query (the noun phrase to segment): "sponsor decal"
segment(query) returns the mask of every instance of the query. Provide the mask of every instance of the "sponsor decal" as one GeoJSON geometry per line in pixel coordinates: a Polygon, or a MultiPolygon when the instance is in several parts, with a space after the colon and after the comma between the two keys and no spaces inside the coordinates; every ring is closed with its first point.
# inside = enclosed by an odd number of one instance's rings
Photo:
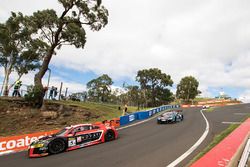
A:
{"type": "Polygon", "coordinates": [[[129,122],[131,122],[135,120],[135,115],[133,114],[131,115],[129,115],[129,122]]]}
{"type": "Polygon", "coordinates": [[[59,130],[53,130],[55,131],[44,132],[40,132],[32,134],[29,134],[17,136],[7,137],[0,138],[0,153],[12,150],[13,151],[17,151],[27,149],[30,144],[35,141],[45,136],[50,135],[57,132],[59,130]]]}
{"type": "Polygon", "coordinates": [[[155,108],[153,111],[153,114],[157,113],[156,112],[155,108]]]}
{"type": "Polygon", "coordinates": [[[77,141],[79,144],[82,140],[82,137],[80,136],[78,138],[77,136],[77,141]]]}
{"type": "Polygon", "coordinates": [[[76,141],[75,138],[69,138],[68,141],[68,146],[71,147],[76,145],[76,141]]]}

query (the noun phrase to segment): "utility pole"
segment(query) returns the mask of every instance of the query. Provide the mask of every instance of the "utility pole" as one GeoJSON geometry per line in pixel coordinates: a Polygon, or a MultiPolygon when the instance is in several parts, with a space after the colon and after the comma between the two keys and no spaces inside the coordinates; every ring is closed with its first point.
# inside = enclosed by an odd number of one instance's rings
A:
{"type": "Polygon", "coordinates": [[[48,97],[47,98],[48,95],[49,86],[51,74],[51,69],[50,68],[46,69],[50,72],[49,73],[47,85],[48,90],[46,92],[46,100],[48,97]]]}
{"type": "Polygon", "coordinates": [[[66,88],[65,95],[65,99],[67,96],[68,88],[66,88]]]}
{"type": "Polygon", "coordinates": [[[63,87],[63,82],[61,82],[61,84],[59,94],[59,102],[61,98],[62,85],[63,87]]]}

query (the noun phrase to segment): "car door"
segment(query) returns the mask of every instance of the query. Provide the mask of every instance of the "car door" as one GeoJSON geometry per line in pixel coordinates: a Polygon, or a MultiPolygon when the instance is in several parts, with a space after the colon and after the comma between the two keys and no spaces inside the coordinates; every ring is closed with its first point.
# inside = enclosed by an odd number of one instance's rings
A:
{"type": "Polygon", "coordinates": [[[101,132],[99,131],[93,130],[93,126],[91,125],[86,125],[79,127],[76,131],[74,137],[75,135],[76,140],[76,144],[79,145],[83,145],[99,139],[101,135],[101,132]]]}

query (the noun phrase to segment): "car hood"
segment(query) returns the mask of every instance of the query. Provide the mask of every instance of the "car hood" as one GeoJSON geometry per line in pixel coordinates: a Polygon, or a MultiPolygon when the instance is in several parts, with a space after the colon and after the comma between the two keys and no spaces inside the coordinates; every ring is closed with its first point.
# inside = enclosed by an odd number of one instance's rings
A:
{"type": "Polygon", "coordinates": [[[30,145],[33,145],[39,143],[48,143],[52,140],[56,138],[56,136],[55,135],[51,135],[49,136],[45,136],[37,140],[32,142],[30,145]]]}
{"type": "Polygon", "coordinates": [[[158,119],[173,119],[173,116],[160,116],[162,117],[158,117],[158,119]]]}

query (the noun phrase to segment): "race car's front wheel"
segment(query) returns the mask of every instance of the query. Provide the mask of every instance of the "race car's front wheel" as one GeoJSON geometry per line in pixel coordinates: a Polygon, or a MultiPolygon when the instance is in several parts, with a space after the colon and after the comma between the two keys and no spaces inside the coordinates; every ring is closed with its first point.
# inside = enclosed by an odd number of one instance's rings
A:
{"type": "Polygon", "coordinates": [[[106,143],[107,141],[111,141],[115,139],[115,134],[113,130],[108,130],[105,135],[105,139],[106,143]]]}
{"type": "Polygon", "coordinates": [[[61,139],[55,139],[49,143],[48,147],[49,153],[53,154],[57,154],[64,151],[66,147],[66,146],[65,142],[61,139]]]}

